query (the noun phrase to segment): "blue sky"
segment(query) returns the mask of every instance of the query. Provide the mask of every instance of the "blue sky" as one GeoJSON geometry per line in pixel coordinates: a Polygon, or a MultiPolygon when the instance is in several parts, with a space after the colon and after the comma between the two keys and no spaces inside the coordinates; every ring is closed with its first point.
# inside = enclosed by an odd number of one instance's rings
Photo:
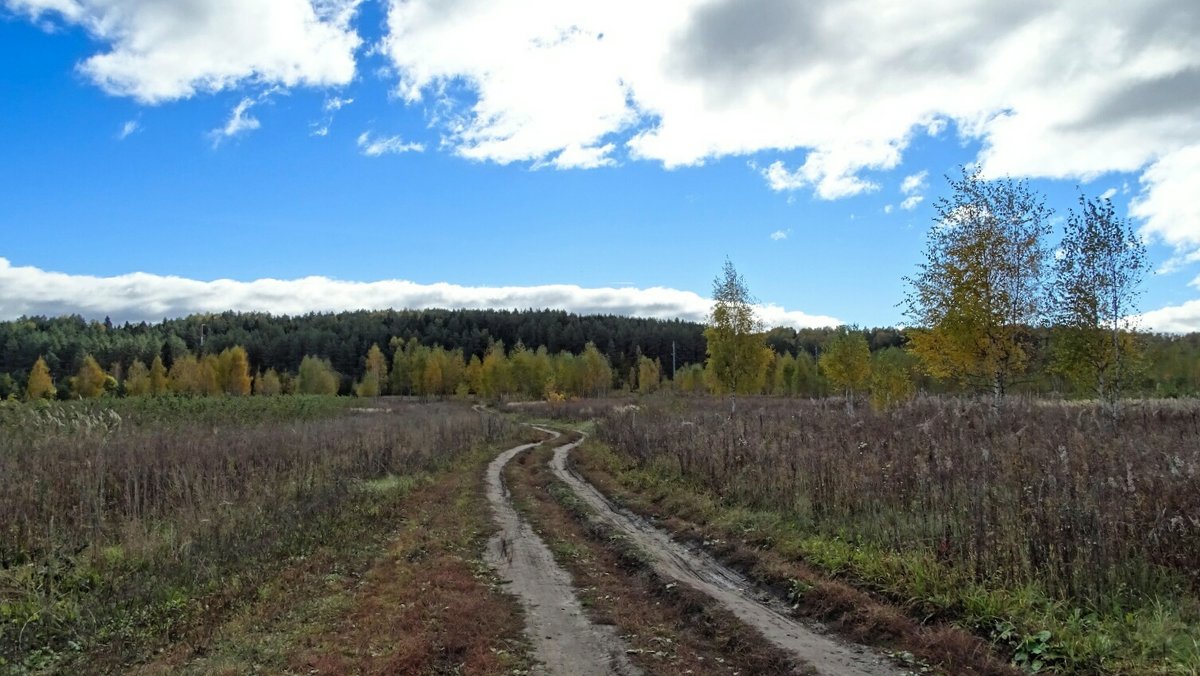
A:
{"type": "MultiPolygon", "coordinates": [[[[1200,48],[1152,26],[1142,41],[1127,27],[1121,59],[1080,56],[1068,28],[1070,11],[951,25],[936,38],[894,38],[920,61],[900,66],[891,52],[849,56],[834,47],[841,29],[779,0],[685,3],[647,18],[622,1],[603,11],[504,3],[344,0],[313,6],[305,0],[195,0],[167,5],[129,0],[0,0],[0,315],[69,312],[139,319],[228,306],[285,311],[396,304],[548,304],[575,310],[695,317],[727,255],[763,303],[777,306],[769,321],[797,325],[842,321],[881,326],[901,321],[902,276],[915,271],[946,174],[977,161],[991,174],[1028,177],[1062,214],[1073,203],[1076,184],[1093,196],[1111,190],[1115,204],[1145,231],[1154,263],[1169,270],[1148,279],[1142,304],[1152,329],[1199,330],[1200,214],[1180,198],[1200,177],[1200,48]],[[406,296],[393,287],[312,282],[292,290],[311,300],[282,303],[252,282],[313,277],[364,283],[394,280],[455,285],[450,291],[406,296]],[[1044,77],[1009,78],[1007,69],[1094,68],[1068,87],[1044,77]],[[971,41],[992,45],[997,54],[948,75],[935,64],[957,65],[971,41]],[[1038,44],[1040,63],[1007,63],[1023,44],[1038,44]],[[269,20],[245,8],[262,3],[296,10],[269,20]],[[1125,94],[1146,99],[1146,110],[1115,110],[1125,94]],[[1002,92],[987,100],[962,83],[977,83],[1002,92]],[[217,289],[202,283],[220,278],[248,283],[217,289]],[[776,32],[790,20],[807,31],[776,32]],[[504,295],[495,287],[528,287],[504,295]]],[[[1181,19],[1148,6],[1144,17],[1112,16],[1110,28],[1181,19]]],[[[857,27],[887,36],[921,16],[857,27]]],[[[915,10],[934,12],[938,3],[914,3],[915,10]]]]}

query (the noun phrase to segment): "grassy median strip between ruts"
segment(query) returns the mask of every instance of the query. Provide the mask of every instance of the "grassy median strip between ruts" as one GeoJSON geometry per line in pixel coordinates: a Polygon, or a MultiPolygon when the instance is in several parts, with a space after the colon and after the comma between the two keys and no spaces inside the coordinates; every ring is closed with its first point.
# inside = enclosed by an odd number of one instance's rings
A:
{"type": "Polygon", "coordinates": [[[714,606],[708,599],[690,588],[663,580],[651,570],[637,550],[593,517],[566,486],[553,477],[548,465],[554,447],[572,440],[569,434],[520,456],[506,467],[505,478],[517,507],[545,539],[559,563],[572,574],[582,602],[595,622],[614,625],[630,646],[630,659],[649,674],[771,674],[804,673],[803,667],[740,623],[733,615],[714,606]]]}

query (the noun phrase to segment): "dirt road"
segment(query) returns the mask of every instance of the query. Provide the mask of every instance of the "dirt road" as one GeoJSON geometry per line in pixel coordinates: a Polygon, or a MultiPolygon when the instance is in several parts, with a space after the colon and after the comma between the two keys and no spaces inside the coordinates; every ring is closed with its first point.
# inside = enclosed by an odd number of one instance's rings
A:
{"type": "Polygon", "coordinates": [[[659,574],[695,588],[726,608],[748,625],[758,630],[767,639],[809,665],[820,674],[859,676],[878,676],[904,673],[885,658],[864,647],[852,645],[821,633],[789,616],[788,608],[783,601],[758,590],[740,575],[703,552],[686,547],[638,516],[630,514],[612,504],[605,496],[567,466],[568,454],[583,440],[556,448],[552,462],[552,471],[596,512],[650,557],[652,565],[659,574]]]}
{"type": "Polygon", "coordinates": [[[503,467],[516,456],[539,444],[528,444],[508,450],[493,460],[486,471],[487,495],[500,531],[489,542],[486,560],[509,585],[507,589],[518,598],[525,611],[527,633],[547,674],[584,676],[607,674],[633,675],[640,673],[626,659],[626,646],[610,627],[598,626],[588,621],[575,594],[569,574],[557,565],[551,551],[516,511],[502,479],[503,467]]]}

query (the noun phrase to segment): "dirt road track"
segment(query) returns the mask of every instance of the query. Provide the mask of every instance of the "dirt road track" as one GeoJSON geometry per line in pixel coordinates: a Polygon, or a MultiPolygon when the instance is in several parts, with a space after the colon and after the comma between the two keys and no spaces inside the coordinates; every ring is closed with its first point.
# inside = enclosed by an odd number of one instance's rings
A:
{"type": "Polygon", "coordinates": [[[599,491],[567,466],[568,455],[581,441],[556,448],[552,462],[552,471],[599,515],[650,557],[652,566],[659,574],[695,588],[726,608],[744,622],[760,631],[764,637],[812,667],[817,673],[842,676],[878,676],[904,673],[885,658],[864,647],[846,643],[821,633],[790,617],[787,606],[780,600],[759,592],[743,577],[703,552],[691,549],[675,541],[665,532],[614,505],[599,491]]]}
{"type": "Polygon", "coordinates": [[[490,463],[486,473],[487,495],[500,531],[489,542],[485,560],[509,583],[508,588],[519,600],[525,611],[526,631],[547,674],[584,676],[610,674],[629,676],[641,673],[626,659],[626,646],[610,627],[595,625],[587,619],[575,594],[569,574],[557,565],[551,551],[516,511],[501,476],[504,466],[516,456],[539,444],[527,444],[506,451],[490,463]]]}

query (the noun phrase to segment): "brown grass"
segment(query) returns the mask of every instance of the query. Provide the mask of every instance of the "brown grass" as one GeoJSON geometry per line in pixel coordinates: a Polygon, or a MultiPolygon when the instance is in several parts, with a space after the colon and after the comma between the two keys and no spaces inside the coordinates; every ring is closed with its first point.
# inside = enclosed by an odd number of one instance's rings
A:
{"type": "Polygon", "coordinates": [[[818,620],[840,635],[857,642],[886,648],[894,654],[910,652],[918,662],[935,667],[942,673],[1011,676],[1019,672],[996,657],[987,643],[956,627],[939,625],[924,626],[899,608],[840,581],[831,579],[799,561],[780,555],[761,542],[747,541],[731,530],[712,523],[694,521],[663,511],[662,506],[622,484],[596,456],[598,445],[588,442],[573,454],[576,468],[593,484],[628,508],[664,527],[679,539],[701,545],[725,563],[779,595],[792,598],[796,615],[818,620]]]}
{"type": "Polygon", "coordinates": [[[893,550],[921,550],[966,569],[974,579],[1008,587],[1037,582],[1054,597],[1103,605],[1169,592],[1200,577],[1200,404],[1148,404],[1129,407],[1116,428],[1100,408],[1011,401],[998,409],[980,401],[927,399],[890,412],[860,411],[849,416],[839,402],[754,399],[743,402],[732,419],[726,402],[713,400],[669,401],[632,412],[610,412],[598,426],[599,437],[643,466],[658,466],[740,505],[783,512],[807,530],[893,550]]]}
{"type": "Polygon", "coordinates": [[[483,445],[514,436],[516,426],[460,405],[385,404],[383,413],[359,414],[344,411],[311,417],[309,400],[281,398],[270,415],[236,415],[242,405],[235,400],[192,401],[180,412],[173,401],[150,402],[158,408],[141,423],[107,411],[64,407],[8,409],[0,421],[19,420],[11,434],[0,435],[0,566],[0,659],[35,670],[59,668],[74,661],[116,665],[136,663],[146,653],[199,632],[257,593],[261,584],[296,560],[327,546],[378,538],[383,530],[369,518],[392,493],[372,490],[373,482],[409,482],[445,468],[483,445]],[[217,406],[216,417],[196,409],[217,406]]]}

